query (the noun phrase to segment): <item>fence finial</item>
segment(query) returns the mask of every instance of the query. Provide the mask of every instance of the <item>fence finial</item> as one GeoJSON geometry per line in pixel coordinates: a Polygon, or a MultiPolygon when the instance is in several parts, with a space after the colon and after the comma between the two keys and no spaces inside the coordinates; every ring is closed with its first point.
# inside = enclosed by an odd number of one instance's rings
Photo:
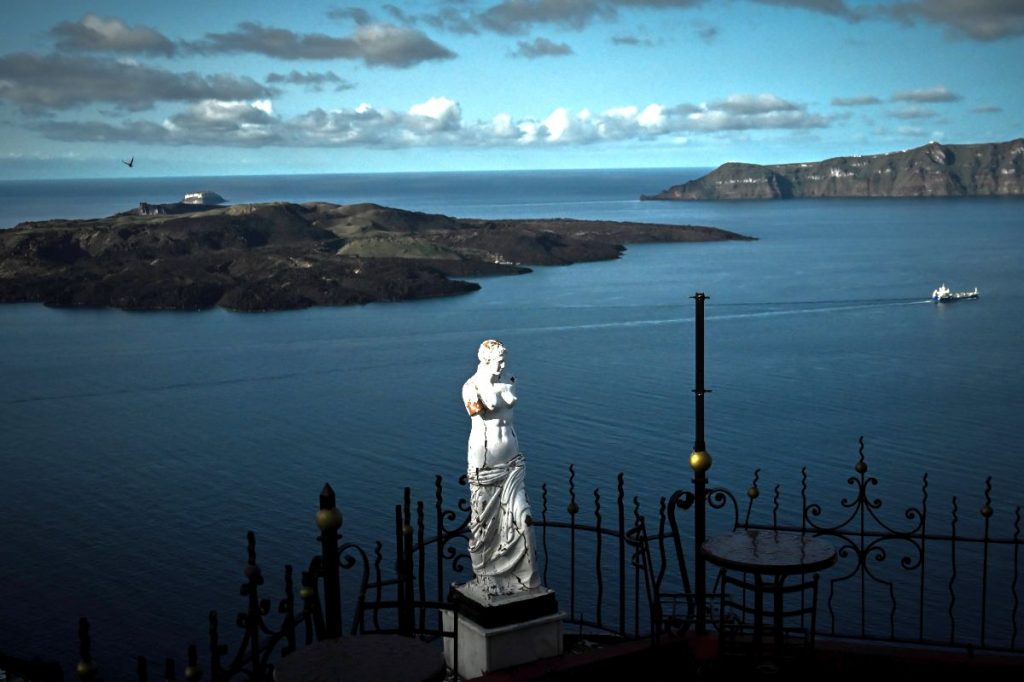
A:
{"type": "Polygon", "coordinates": [[[91,644],[90,627],[88,619],[83,617],[79,622],[79,631],[80,659],[76,667],[76,674],[82,682],[90,682],[96,679],[97,667],[91,656],[91,644]]]}
{"type": "Polygon", "coordinates": [[[319,507],[316,517],[316,522],[317,526],[320,530],[337,529],[341,527],[343,519],[341,513],[336,506],[336,498],[335,493],[328,482],[322,490],[320,494],[319,507]]]}

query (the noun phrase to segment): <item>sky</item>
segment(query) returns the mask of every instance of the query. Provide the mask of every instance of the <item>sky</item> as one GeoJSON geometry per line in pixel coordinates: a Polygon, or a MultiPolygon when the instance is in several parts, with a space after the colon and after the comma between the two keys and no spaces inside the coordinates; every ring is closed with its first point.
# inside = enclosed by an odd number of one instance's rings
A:
{"type": "Polygon", "coordinates": [[[713,167],[728,161],[783,163],[907,149],[935,140],[950,144],[1007,141],[1024,135],[1024,0],[411,0],[395,4],[331,1],[119,0],[3,0],[0,25],[0,179],[25,179],[142,176],[457,171],[592,168],[713,167]]]}

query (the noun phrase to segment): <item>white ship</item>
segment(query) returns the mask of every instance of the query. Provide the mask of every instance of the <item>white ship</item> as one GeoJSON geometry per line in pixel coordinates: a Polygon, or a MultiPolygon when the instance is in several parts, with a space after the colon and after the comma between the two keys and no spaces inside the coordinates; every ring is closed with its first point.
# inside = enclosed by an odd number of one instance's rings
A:
{"type": "Polygon", "coordinates": [[[980,295],[976,286],[973,291],[953,292],[943,283],[940,287],[934,290],[932,294],[932,301],[938,303],[953,302],[966,299],[976,299],[980,295]]]}

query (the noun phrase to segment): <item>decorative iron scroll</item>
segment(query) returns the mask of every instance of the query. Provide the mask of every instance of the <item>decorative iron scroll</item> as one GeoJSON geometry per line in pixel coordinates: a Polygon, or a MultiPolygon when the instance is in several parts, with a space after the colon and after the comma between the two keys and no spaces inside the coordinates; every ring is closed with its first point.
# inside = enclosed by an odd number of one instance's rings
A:
{"type": "Polygon", "coordinates": [[[836,543],[840,563],[827,575],[828,595],[824,605],[828,616],[825,634],[855,638],[1017,652],[1019,600],[1018,589],[1021,540],[1018,507],[1013,536],[995,537],[991,522],[994,514],[991,477],[986,479],[980,511],[982,533],[965,535],[961,530],[959,497],[952,497],[947,534],[933,531],[929,527],[929,474],[922,475],[920,502],[902,509],[902,523],[894,523],[882,515],[883,501],[877,493],[880,480],[868,474],[864,440],[861,436],[853,474],[845,480],[852,491],[831,508],[809,500],[807,467],[801,469],[799,525],[782,523],[780,486],[775,486],[766,524],[752,521],[755,504],[759,497],[760,470],[755,470],[743,522],[737,527],[794,531],[825,537],[836,543]],[[825,522],[827,509],[840,510],[838,521],[825,522]],[[939,632],[941,608],[948,628],[945,634],[939,632]],[[993,624],[998,624],[1001,637],[993,639],[993,624]],[[994,562],[995,554],[1006,561],[994,562]],[[871,622],[881,616],[885,623],[871,622]]]}

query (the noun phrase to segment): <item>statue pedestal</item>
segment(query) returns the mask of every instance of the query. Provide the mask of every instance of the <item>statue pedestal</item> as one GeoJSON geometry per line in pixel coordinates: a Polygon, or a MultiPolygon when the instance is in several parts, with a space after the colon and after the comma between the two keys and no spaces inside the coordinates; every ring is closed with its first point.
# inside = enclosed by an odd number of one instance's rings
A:
{"type": "MultiPolygon", "coordinates": [[[[453,586],[448,598],[458,606],[458,674],[465,679],[474,678],[490,672],[542,659],[561,655],[563,650],[563,633],[562,624],[565,614],[559,611],[554,592],[543,587],[512,595],[488,596],[471,584],[453,586]]],[[[445,661],[449,668],[454,668],[454,646],[451,638],[446,638],[444,644],[445,661]]],[[[454,628],[453,613],[446,610],[443,614],[443,626],[446,631],[454,628]]]]}

